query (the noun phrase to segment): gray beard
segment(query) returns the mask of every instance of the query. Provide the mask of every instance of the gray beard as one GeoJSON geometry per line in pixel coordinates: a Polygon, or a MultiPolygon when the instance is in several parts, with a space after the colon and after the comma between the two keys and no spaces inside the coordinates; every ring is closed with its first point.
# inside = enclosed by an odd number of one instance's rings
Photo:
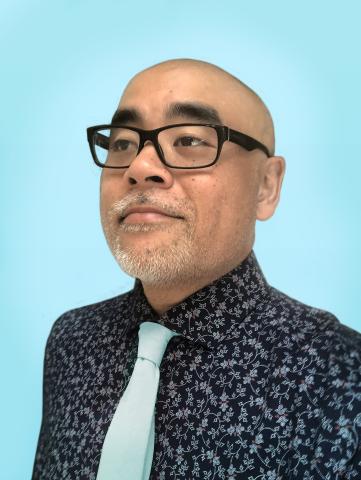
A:
{"type": "MultiPolygon", "coordinates": [[[[153,198],[151,192],[146,193],[130,194],[125,198],[113,205],[103,223],[103,228],[109,247],[121,269],[130,276],[140,279],[144,284],[155,285],[173,285],[189,279],[193,279],[199,275],[200,269],[194,265],[195,255],[201,254],[194,239],[195,219],[195,212],[191,203],[187,201],[172,201],[172,207],[176,213],[181,212],[186,214],[187,220],[177,220],[184,223],[180,229],[181,223],[177,228],[178,233],[176,238],[167,243],[149,247],[142,250],[131,246],[124,247],[118,234],[113,231],[114,216],[121,214],[130,204],[139,204],[146,203],[164,208],[172,212],[170,206],[162,201],[153,198]]],[[[123,224],[119,225],[119,233],[134,234],[138,232],[165,231],[173,226],[157,224],[123,224]]]]}
{"type": "Polygon", "coordinates": [[[115,258],[120,267],[124,272],[133,277],[138,278],[145,284],[156,286],[170,286],[191,279],[198,275],[194,263],[194,258],[192,252],[193,246],[183,239],[181,246],[179,241],[165,247],[158,247],[152,250],[148,249],[141,253],[135,249],[129,247],[126,251],[116,247],[113,252],[115,258]]]}
{"type": "MultiPolygon", "coordinates": [[[[116,237],[111,249],[116,260],[122,270],[130,276],[140,279],[144,285],[145,284],[156,286],[169,286],[179,284],[189,280],[193,281],[205,272],[195,263],[195,258],[205,258],[206,252],[202,252],[200,246],[195,244],[194,237],[194,233],[189,225],[185,225],[179,232],[179,237],[166,244],[146,248],[142,250],[130,247],[124,248],[116,237]]],[[[158,230],[162,229],[166,230],[170,227],[150,224],[146,224],[128,225],[126,224],[121,227],[123,231],[129,232],[144,232],[158,230]]]]}

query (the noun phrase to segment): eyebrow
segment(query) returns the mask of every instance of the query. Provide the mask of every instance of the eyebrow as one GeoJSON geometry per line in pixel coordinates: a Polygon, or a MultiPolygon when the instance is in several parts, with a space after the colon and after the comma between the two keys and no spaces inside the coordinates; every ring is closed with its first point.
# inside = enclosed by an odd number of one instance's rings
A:
{"type": "Polygon", "coordinates": [[[170,104],[166,110],[166,118],[170,120],[179,117],[186,119],[202,121],[207,123],[220,124],[222,123],[219,115],[216,109],[210,106],[201,103],[195,102],[178,102],[176,103],[170,104]]]}
{"type": "MultiPolygon", "coordinates": [[[[213,124],[222,124],[220,117],[216,109],[210,106],[197,102],[178,102],[170,104],[166,109],[164,117],[168,120],[173,120],[176,118],[182,118],[186,120],[202,121],[203,122],[213,124]]],[[[125,125],[131,123],[142,123],[142,115],[136,108],[121,108],[116,110],[112,118],[111,124],[120,124],[125,125]]]]}
{"type": "Polygon", "coordinates": [[[134,123],[141,122],[141,116],[139,112],[135,109],[131,108],[129,108],[124,109],[117,109],[114,114],[111,121],[111,124],[121,124],[125,125],[130,123],[134,123]]]}

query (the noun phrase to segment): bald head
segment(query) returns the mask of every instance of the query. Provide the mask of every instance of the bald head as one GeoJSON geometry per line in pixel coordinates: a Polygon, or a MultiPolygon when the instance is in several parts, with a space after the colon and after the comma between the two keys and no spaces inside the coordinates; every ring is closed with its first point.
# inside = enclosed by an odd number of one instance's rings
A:
{"type": "MultiPolygon", "coordinates": [[[[184,83],[188,79],[194,84],[198,82],[201,93],[208,93],[209,105],[214,105],[214,101],[222,106],[232,110],[232,125],[228,125],[245,133],[255,138],[266,146],[273,156],[275,148],[275,140],[273,120],[269,111],[262,99],[248,86],[230,73],[215,65],[204,61],[189,59],[175,59],[165,61],[151,66],[140,72],[131,79],[126,88],[122,97],[121,102],[133,87],[145,82],[149,87],[149,94],[151,94],[152,77],[159,84],[162,77],[165,82],[170,78],[182,78],[184,83]]],[[[169,93],[174,92],[170,81],[169,86],[169,93]]],[[[198,101],[197,97],[189,100],[198,101]]]]}

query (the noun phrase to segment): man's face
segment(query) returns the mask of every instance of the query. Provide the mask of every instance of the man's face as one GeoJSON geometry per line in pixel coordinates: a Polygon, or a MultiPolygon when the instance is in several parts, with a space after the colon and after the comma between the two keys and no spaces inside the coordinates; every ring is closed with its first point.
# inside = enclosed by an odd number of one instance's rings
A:
{"type": "MultiPolygon", "coordinates": [[[[212,280],[234,268],[251,250],[254,239],[254,227],[257,214],[257,198],[259,190],[259,162],[265,161],[265,154],[257,150],[249,152],[230,142],[225,142],[218,162],[210,167],[194,170],[178,170],[166,167],[159,159],[153,145],[149,141],[127,170],[103,169],[101,180],[101,216],[103,228],[110,248],[122,269],[131,275],[140,278],[144,284],[166,285],[195,280],[212,280]]],[[[175,104],[194,104],[216,110],[223,124],[262,140],[252,100],[235,82],[211,69],[189,65],[165,64],[145,71],[134,78],[125,90],[118,107],[119,111],[131,111],[137,115],[125,114],[121,123],[146,129],[154,129],[165,125],[185,122],[218,123],[203,121],[190,111],[170,111],[175,104]]]]}

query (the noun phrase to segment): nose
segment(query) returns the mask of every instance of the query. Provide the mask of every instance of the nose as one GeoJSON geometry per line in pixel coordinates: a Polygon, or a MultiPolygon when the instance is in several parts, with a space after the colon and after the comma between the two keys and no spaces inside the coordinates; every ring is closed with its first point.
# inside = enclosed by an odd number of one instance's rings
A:
{"type": "Polygon", "coordinates": [[[125,181],[127,181],[129,185],[136,185],[139,187],[146,188],[157,187],[166,189],[171,187],[174,181],[173,176],[169,169],[162,163],[152,143],[151,142],[147,142],[139,153],[132,162],[125,172],[124,177],[125,181]]]}

